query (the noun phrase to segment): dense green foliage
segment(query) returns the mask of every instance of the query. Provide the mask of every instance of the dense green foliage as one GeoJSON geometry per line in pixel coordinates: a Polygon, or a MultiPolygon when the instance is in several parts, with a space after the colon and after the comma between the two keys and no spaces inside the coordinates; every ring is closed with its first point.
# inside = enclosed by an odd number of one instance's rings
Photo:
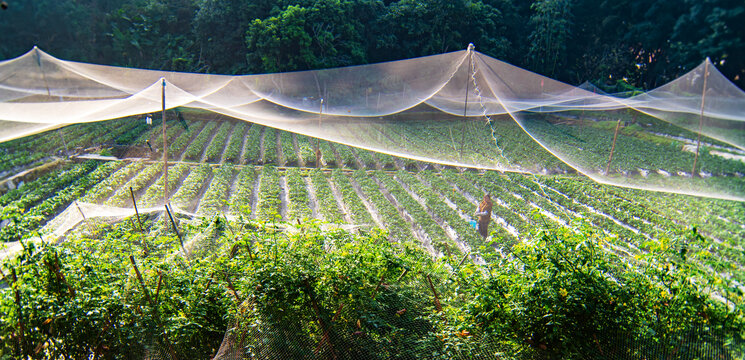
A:
{"type": "Polygon", "coordinates": [[[693,358],[701,351],[733,346],[711,340],[719,332],[739,336],[743,326],[743,301],[729,307],[711,298],[712,293],[729,290],[707,277],[697,261],[705,253],[688,250],[684,243],[704,240],[694,232],[673,242],[661,243],[646,256],[628,262],[602,249],[608,238],[583,226],[534,232],[531,241],[514,247],[510,256],[502,258],[483,253],[491,265],[480,266],[459,257],[433,259],[416,244],[389,242],[386,232],[374,231],[356,236],[345,231],[321,232],[314,221],[302,224],[298,232],[275,231],[269,224],[213,219],[185,227],[192,238],[185,257],[175,236],[147,234],[147,228],[156,228],[156,220],[146,219],[143,234],[128,221],[102,226],[92,234],[79,234],[60,245],[26,243],[24,252],[0,266],[9,287],[0,291],[0,358],[12,358],[22,351],[34,358],[131,358],[148,353],[174,354],[179,358],[208,358],[216,353],[228,324],[237,324],[231,339],[255,352],[300,360],[320,351],[369,359],[419,358],[468,359],[495,352],[510,356],[526,351],[540,351],[552,358],[572,358],[593,353],[595,358],[634,351],[632,358],[639,358],[653,349],[693,358]],[[688,331],[701,331],[699,348],[688,348],[682,340],[688,331]]]}
{"type": "Polygon", "coordinates": [[[432,1],[392,0],[267,0],[251,1],[229,0],[49,0],[25,1],[11,0],[7,10],[0,12],[0,59],[18,56],[36,45],[56,56],[81,61],[159,69],[217,73],[258,73],[323,68],[394,60],[464,49],[472,41],[479,51],[531,70],[572,83],[591,80],[611,90],[625,90],[630,86],[649,88],[663,84],[699,64],[708,56],[731,79],[742,87],[745,82],[745,28],[739,23],[745,14],[745,4],[736,0],[714,0],[703,2],[697,0],[609,1],[577,0],[438,0],[432,1]]]}

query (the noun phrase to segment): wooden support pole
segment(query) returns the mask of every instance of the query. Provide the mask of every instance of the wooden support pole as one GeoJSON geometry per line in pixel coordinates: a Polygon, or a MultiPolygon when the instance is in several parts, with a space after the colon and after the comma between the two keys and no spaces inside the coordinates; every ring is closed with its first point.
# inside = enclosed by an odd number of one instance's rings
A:
{"type": "Polygon", "coordinates": [[[135,261],[134,257],[130,254],[129,258],[132,264],[136,274],[137,278],[141,285],[145,294],[146,299],[153,308],[155,314],[155,318],[156,322],[161,329],[164,339],[167,348],[172,359],[176,360],[178,359],[168,337],[167,333],[160,320],[157,310],[157,305],[150,296],[149,292],[147,288],[135,261]]]}
{"type": "MultiPolygon", "coordinates": [[[[88,219],[86,217],[79,205],[77,201],[74,201],[75,204],[78,210],[82,217],[84,222],[88,219]]],[[[89,223],[86,223],[89,231],[93,237],[94,233],[93,229],[89,223]]]]}
{"type": "Polygon", "coordinates": [[[12,283],[8,285],[10,285],[14,292],[15,300],[17,308],[18,318],[19,337],[18,338],[18,348],[19,358],[25,358],[27,354],[26,349],[24,334],[25,334],[25,324],[23,320],[22,304],[21,297],[16,285],[17,281],[17,274],[14,268],[11,271],[11,277],[12,283]]]}
{"type": "Polygon", "coordinates": [[[158,304],[159,298],[159,293],[161,288],[163,276],[162,277],[162,272],[159,271],[159,275],[158,282],[156,290],[155,299],[155,304],[158,304]]]}
{"type": "Polygon", "coordinates": [[[179,239],[182,250],[186,255],[186,251],[184,245],[183,240],[179,231],[169,208],[166,204],[165,207],[171,223],[179,239]]]}
{"type": "Polygon", "coordinates": [[[130,192],[137,218],[139,226],[141,232],[145,232],[144,231],[141,220],[139,215],[138,208],[136,202],[136,201],[132,186],[131,188],[130,186],[130,192]]]}
{"type": "Polygon", "coordinates": [[[168,204],[168,157],[167,153],[168,145],[167,147],[166,124],[166,96],[165,92],[166,86],[166,81],[164,77],[162,79],[162,126],[163,148],[163,154],[164,188],[164,204],[168,204]]]}
{"type": "Polygon", "coordinates": [[[238,304],[241,304],[242,302],[231,280],[229,275],[226,275],[226,280],[228,287],[231,291],[236,300],[237,305],[238,304]]]}
{"type": "Polygon", "coordinates": [[[473,55],[474,44],[470,43],[467,50],[467,55],[469,58],[469,64],[467,70],[466,86],[464,106],[463,121],[463,125],[461,129],[462,135],[460,144],[460,148],[459,152],[460,160],[463,161],[464,146],[465,140],[465,135],[467,123],[468,97],[469,97],[470,83],[472,74],[471,74],[473,55]]]}
{"type": "Polygon", "coordinates": [[[426,275],[426,278],[432,291],[434,295],[434,303],[436,308],[438,312],[442,312],[442,308],[441,304],[439,300],[439,297],[434,287],[430,277],[429,275],[426,275]]]}
{"type": "Polygon", "coordinates": [[[63,134],[60,128],[57,132],[58,133],[63,143],[65,150],[65,157],[68,158],[70,157],[69,152],[69,150],[63,134]]]}
{"type": "Polygon", "coordinates": [[[608,175],[609,173],[611,162],[613,157],[614,151],[616,145],[617,137],[620,128],[621,120],[622,119],[618,119],[616,127],[615,129],[614,136],[612,146],[607,164],[605,172],[605,175],[608,175]]]}
{"type": "MultiPolygon", "coordinates": [[[[317,136],[316,138],[315,145],[316,164],[316,168],[321,168],[322,166],[321,161],[320,140],[317,136]]],[[[319,115],[318,120],[318,127],[320,133],[321,126],[323,107],[324,100],[323,97],[320,101],[319,115]]]]}
{"type": "Polygon", "coordinates": [[[469,256],[470,254],[471,253],[466,253],[468,254],[465,254],[463,258],[461,260],[456,267],[459,268],[469,256]]]}
{"type": "Polygon", "coordinates": [[[404,270],[401,274],[397,279],[396,282],[400,282],[404,276],[408,273],[409,270],[408,269],[404,269],[404,270]]]}
{"type": "MultiPolygon", "coordinates": [[[[328,336],[330,328],[323,319],[320,307],[317,302],[311,286],[307,279],[304,282],[306,290],[306,293],[310,300],[312,308],[313,308],[317,318],[317,320],[325,336],[323,337],[321,341],[327,341],[328,336]]],[[[331,358],[335,360],[337,359],[332,342],[328,342],[329,348],[331,354],[331,358]]]]}
{"type": "Polygon", "coordinates": [[[380,279],[376,287],[375,288],[371,297],[374,298],[375,298],[379,289],[383,283],[384,277],[384,275],[381,275],[380,279]]]}
{"type": "Polygon", "coordinates": [[[133,255],[130,255],[129,258],[131,262],[137,278],[142,288],[145,295],[146,299],[151,306],[154,306],[155,304],[150,296],[149,292],[143,279],[140,272],[133,255]]]}
{"type": "Polygon", "coordinates": [[[708,77],[709,71],[709,60],[707,57],[705,66],[704,83],[702,93],[702,98],[700,112],[699,130],[698,131],[697,144],[695,156],[691,174],[692,177],[695,176],[696,167],[700,149],[701,141],[701,135],[703,124],[704,115],[705,107],[705,100],[707,84],[708,77]]]}

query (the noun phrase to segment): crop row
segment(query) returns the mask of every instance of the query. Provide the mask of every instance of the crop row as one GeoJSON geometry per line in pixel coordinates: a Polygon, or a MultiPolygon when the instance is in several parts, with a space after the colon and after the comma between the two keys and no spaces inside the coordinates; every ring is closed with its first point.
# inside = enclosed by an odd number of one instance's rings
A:
{"type": "Polygon", "coordinates": [[[377,183],[369,175],[365,170],[357,170],[352,174],[352,178],[358,183],[364,195],[372,204],[384,222],[385,228],[387,228],[392,239],[402,242],[411,242],[413,238],[412,228],[406,222],[402,216],[395,207],[383,194],[377,183]]]}
{"type": "Polygon", "coordinates": [[[184,153],[184,158],[189,160],[193,160],[197,161],[201,160],[201,156],[204,152],[208,142],[212,136],[213,132],[217,126],[217,122],[208,122],[199,134],[193,139],[184,153]]]}
{"type": "Polygon", "coordinates": [[[340,169],[336,169],[331,172],[333,181],[336,187],[342,195],[342,199],[353,222],[359,225],[373,225],[375,224],[365,205],[353,189],[352,185],[346,175],[340,169]]]}
{"type": "Polygon", "coordinates": [[[106,205],[119,207],[132,206],[131,193],[130,188],[133,192],[138,193],[145,189],[162,170],[163,168],[162,164],[158,163],[153,163],[147,167],[121,187],[117,189],[115,193],[106,201],[106,205]]]}
{"type": "Polygon", "coordinates": [[[230,205],[232,213],[237,214],[249,214],[251,210],[251,199],[257,175],[255,169],[251,166],[244,166],[239,172],[235,181],[236,181],[235,189],[230,199],[230,205]]]}
{"type": "Polygon", "coordinates": [[[86,162],[82,164],[73,166],[66,171],[58,172],[53,172],[32,182],[23,185],[0,198],[0,202],[3,207],[3,213],[15,209],[14,211],[24,212],[25,210],[46,199],[53,196],[55,192],[75,182],[81,177],[96,168],[97,162],[86,162]]]}
{"type": "Polygon", "coordinates": [[[344,218],[338,204],[335,199],[325,174],[320,169],[310,169],[310,176],[319,203],[320,215],[327,221],[331,223],[340,224],[345,223],[344,218]]]}
{"type": "Polygon", "coordinates": [[[239,162],[242,150],[243,144],[244,139],[248,125],[246,122],[240,121],[235,127],[232,132],[232,135],[228,144],[225,150],[224,159],[225,162],[229,162],[235,164],[239,162]]]}
{"type": "Polygon", "coordinates": [[[293,166],[298,164],[298,157],[293,142],[292,133],[286,131],[282,131],[279,133],[281,145],[281,149],[284,160],[284,166],[293,166]]]}
{"type": "Polygon", "coordinates": [[[187,146],[193,145],[191,141],[194,136],[199,133],[205,127],[206,123],[204,122],[191,123],[187,130],[181,132],[179,136],[173,141],[168,143],[168,157],[171,159],[175,159],[183,153],[187,146]]]}
{"type": "Polygon", "coordinates": [[[184,210],[188,210],[192,208],[195,203],[199,201],[198,196],[201,189],[212,173],[210,166],[206,164],[201,164],[192,170],[176,193],[172,196],[172,202],[175,206],[184,210]]]}
{"type": "Polygon", "coordinates": [[[413,219],[414,225],[422,228],[427,234],[432,242],[432,246],[439,251],[445,254],[453,253],[458,248],[448,237],[443,228],[438,225],[433,219],[431,215],[392,177],[381,171],[375,171],[374,176],[391,194],[413,219]]]}
{"type": "Polygon", "coordinates": [[[32,231],[36,230],[49,219],[56,214],[73,201],[81,197],[87,189],[109,176],[119,165],[111,162],[100,165],[94,161],[90,161],[78,166],[86,170],[83,170],[81,176],[77,178],[75,182],[64,188],[55,192],[53,196],[45,198],[42,202],[26,211],[18,211],[10,212],[3,210],[3,220],[7,220],[7,224],[0,231],[0,241],[14,241],[19,240],[23,237],[28,237],[32,231]]]}
{"type": "MultiPolygon", "coordinates": [[[[310,166],[316,164],[315,145],[311,143],[311,139],[307,136],[296,134],[296,139],[300,156],[300,158],[306,166],[310,166]]],[[[326,160],[326,163],[329,164],[325,154],[324,155],[324,160],[326,160]]],[[[333,153],[331,155],[333,158],[333,153]]]]}
{"type": "Polygon", "coordinates": [[[231,164],[221,166],[214,171],[214,175],[208,189],[207,190],[199,205],[198,214],[203,215],[213,215],[221,212],[227,203],[232,179],[235,172],[235,169],[231,164]]]}
{"type": "Polygon", "coordinates": [[[446,223],[444,225],[450,226],[454,230],[461,241],[474,248],[484,245],[482,239],[476,230],[472,227],[458,215],[457,211],[449,207],[442,199],[442,198],[432,191],[431,187],[423,184],[415,176],[408,172],[404,171],[398,171],[395,176],[406,185],[411,192],[422,198],[431,215],[440,219],[446,223]]]}
{"type": "Polygon", "coordinates": [[[312,214],[307,186],[304,177],[308,175],[305,171],[301,172],[298,168],[290,168],[285,171],[285,175],[288,186],[289,197],[288,214],[288,220],[291,221],[295,219],[305,220],[311,218],[312,214]]]}
{"type": "Polygon", "coordinates": [[[89,190],[81,200],[82,202],[97,203],[101,203],[110,197],[114,192],[123,187],[125,183],[137,173],[147,166],[141,162],[132,162],[121,168],[89,190]]]}
{"type": "Polygon", "coordinates": [[[263,136],[263,148],[264,150],[263,155],[262,164],[277,164],[277,133],[276,129],[265,126],[263,136]]]}
{"type": "MultiPolygon", "coordinates": [[[[223,151],[226,145],[227,139],[234,127],[233,123],[225,121],[220,126],[216,133],[207,147],[205,155],[206,161],[215,163],[220,161],[223,155],[223,151]]],[[[203,146],[207,144],[205,143],[203,146]]]]}
{"type": "Polygon", "coordinates": [[[244,150],[245,163],[258,163],[260,159],[261,153],[261,135],[264,128],[263,126],[256,124],[252,124],[250,128],[245,141],[244,150]]]}
{"type": "MultiPolygon", "coordinates": [[[[158,204],[163,204],[164,180],[164,175],[161,175],[157,181],[151,186],[147,190],[145,194],[139,202],[141,202],[143,207],[152,207],[158,204]]],[[[174,192],[183,179],[189,172],[191,168],[188,164],[180,163],[179,164],[171,165],[168,170],[168,188],[170,195],[174,192]]]]}
{"type": "Polygon", "coordinates": [[[277,220],[280,215],[280,207],[281,205],[279,179],[279,173],[276,167],[268,165],[263,167],[261,174],[258,203],[257,208],[257,217],[261,219],[272,220],[277,220]]]}

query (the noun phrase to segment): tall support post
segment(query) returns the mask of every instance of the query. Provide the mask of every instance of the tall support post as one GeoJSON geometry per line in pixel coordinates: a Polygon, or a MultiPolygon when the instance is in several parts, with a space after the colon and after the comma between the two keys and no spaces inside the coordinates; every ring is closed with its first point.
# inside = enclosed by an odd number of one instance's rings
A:
{"type": "Polygon", "coordinates": [[[613,141],[612,146],[609,157],[605,172],[606,176],[607,175],[609,174],[610,166],[613,156],[617,138],[621,122],[621,118],[617,121],[617,125],[615,129],[613,141]]]}
{"type": "Polygon", "coordinates": [[[66,143],[65,139],[61,130],[63,129],[58,129],[57,132],[61,139],[65,149],[65,157],[68,158],[70,157],[68,147],[66,143]]]}
{"type": "Polygon", "coordinates": [[[701,134],[702,130],[705,107],[705,97],[706,93],[707,83],[709,72],[709,60],[707,57],[705,64],[704,85],[703,83],[702,98],[700,112],[700,119],[697,140],[697,146],[692,169],[691,174],[692,177],[695,176],[696,167],[700,149],[701,141],[701,134]]]}
{"type": "MultiPolygon", "coordinates": [[[[320,139],[316,136],[315,146],[316,164],[316,168],[321,168],[321,158],[320,143],[320,139]]],[[[321,98],[319,112],[318,123],[318,127],[320,133],[321,125],[323,108],[324,100],[325,99],[321,98]]]]}
{"type": "Polygon", "coordinates": [[[469,58],[469,64],[467,70],[466,86],[463,118],[462,135],[460,143],[460,148],[459,153],[460,159],[462,162],[463,157],[465,138],[465,134],[467,123],[468,98],[469,94],[471,77],[472,76],[471,71],[472,67],[474,45],[470,43],[467,50],[467,55],[469,58]]]}
{"type": "Polygon", "coordinates": [[[166,82],[165,77],[161,78],[162,84],[162,125],[163,147],[163,156],[164,190],[164,204],[168,204],[168,163],[167,150],[166,121],[166,94],[165,96],[166,82]]]}

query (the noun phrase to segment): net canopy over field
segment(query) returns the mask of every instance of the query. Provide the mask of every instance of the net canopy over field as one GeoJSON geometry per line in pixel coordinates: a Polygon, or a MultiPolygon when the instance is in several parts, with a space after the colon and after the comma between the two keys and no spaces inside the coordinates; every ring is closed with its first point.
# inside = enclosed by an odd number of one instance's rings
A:
{"type": "Polygon", "coordinates": [[[163,95],[166,109],[196,109],[317,138],[392,155],[444,165],[539,174],[579,172],[600,183],[745,201],[745,93],[726,79],[708,60],[687,74],[659,88],[632,97],[622,98],[565,84],[491,58],[470,48],[462,51],[386,63],[314,71],[236,76],[167,72],[88,64],[57,59],[37,48],[17,58],[0,62],[0,143],[76,123],[104,121],[161,111],[163,95]]]}

